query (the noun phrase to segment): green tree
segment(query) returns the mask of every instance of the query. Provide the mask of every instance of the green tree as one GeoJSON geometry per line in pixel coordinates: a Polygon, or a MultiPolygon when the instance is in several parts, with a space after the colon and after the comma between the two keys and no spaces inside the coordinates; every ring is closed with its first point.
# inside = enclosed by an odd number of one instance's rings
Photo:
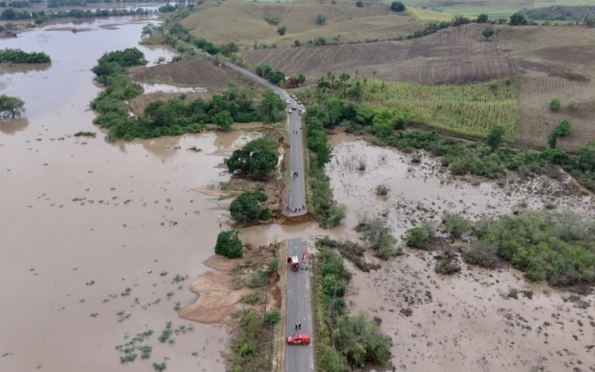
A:
{"type": "Polygon", "coordinates": [[[230,158],[225,160],[225,164],[226,164],[230,173],[234,173],[235,171],[239,171],[242,173],[248,173],[250,166],[250,161],[251,153],[243,149],[235,150],[232,154],[230,158]]]}
{"type": "Polygon", "coordinates": [[[249,174],[256,178],[264,178],[268,176],[277,166],[278,158],[276,154],[272,152],[268,151],[260,151],[252,154],[249,165],[249,174]]]}
{"type": "Polygon", "coordinates": [[[25,102],[17,97],[13,97],[5,95],[0,95],[0,116],[4,118],[5,117],[10,117],[14,118],[19,116],[25,111],[24,106],[25,102]]]}
{"type": "Polygon", "coordinates": [[[217,126],[220,130],[226,131],[230,131],[233,123],[233,118],[229,112],[229,111],[225,110],[218,113],[214,116],[213,121],[217,126]]]}
{"type": "Polygon", "coordinates": [[[585,20],[585,25],[590,28],[591,28],[595,27],[595,16],[590,16],[592,17],[587,17],[585,20]]]}
{"type": "Polygon", "coordinates": [[[487,27],[482,31],[482,35],[485,37],[486,41],[489,40],[490,37],[494,35],[495,32],[493,28],[491,27],[487,27]]]}
{"type": "Polygon", "coordinates": [[[471,22],[470,19],[461,15],[456,15],[452,18],[454,19],[451,21],[452,26],[458,26],[466,24],[468,24],[471,22]]]}
{"type": "Polygon", "coordinates": [[[278,34],[282,36],[285,35],[286,31],[287,31],[287,27],[286,26],[282,26],[277,29],[278,34]]]}
{"type": "Polygon", "coordinates": [[[243,256],[242,243],[238,236],[240,230],[227,230],[225,231],[221,231],[218,235],[215,248],[215,253],[222,256],[233,259],[234,258],[240,258],[243,256]]]}
{"type": "Polygon", "coordinates": [[[526,25],[529,23],[528,22],[524,14],[520,11],[519,11],[510,16],[510,19],[509,24],[515,26],[526,25]]]}
{"type": "Polygon", "coordinates": [[[301,73],[299,73],[297,77],[298,82],[301,86],[302,85],[305,83],[306,79],[305,75],[301,73]]]}
{"type": "Polygon", "coordinates": [[[272,69],[267,63],[263,62],[257,65],[255,69],[256,74],[264,78],[268,78],[272,71],[272,69]]]}
{"type": "Polygon", "coordinates": [[[551,101],[550,106],[550,110],[553,111],[559,111],[559,110],[561,107],[561,101],[557,98],[555,98],[551,101]]]}
{"type": "Polygon", "coordinates": [[[571,129],[571,124],[568,120],[564,120],[554,128],[554,134],[558,137],[563,137],[569,134],[569,133],[571,129]]]}
{"type": "Polygon", "coordinates": [[[265,138],[259,138],[252,140],[245,145],[242,149],[251,153],[258,151],[265,151],[276,152],[278,148],[277,142],[273,140],[265,138]]]}
{"type": "Polygon", "coordinates": [[[349,81],[350,77],[350,75],[346,73],[342,73],[339,77],[339,80],[343,89],[343,98],[347,97],[346,96],[346,89],[348,84],[346,83],[349,81]]]}
{"type": "Polygon", "coordinates": [[[268,123],[278,122],[283,119],[284,115],[285,103],[277,94],[270,90],[269,90],[264,93],[263,98],[260,104],[259,109],[260,114],[263,122],[268,123]]]}
{"type": "Polygon", "coordinates": [[[496,126],[492,128],[488,134],[487,139],[487,143],[490,148],[494,151],[499,147],[503,139],[505,132],[504,128],[501,126],[496,126]]]}
{"type": "Polygon", "coordinates": [[[394,12],[404,12],[406,9],[405,5],[402,2],[398,1],[393,1],[391,4],[391,10],[394,12]]]}
{"type": "Polygon", "coordinates": [[[294,45],[297,47],[301,46],[301,42],[298,40],[294,40],[294,45]]]}
{"type": "Polygon", "coordinates": [[[261,215],[263,208],[261,208],[259,204],[267,200],[267,196],[261,192],[244,192],[233,200],[229,208],[231,216],[237,221],[243,223],[256,221],[261,215]]]}
{"type": "Polygon", "coordinates": [[[316,18],[315,22],[319,25],[324,25],[326,22],[326,17],[323,15],[319,14],[316,18]]]}
{"type": "Polygon", "coordinates": [[[362,0],[358,0],[357,2],[356,0],[356,6],[361,8],[364,7],[364,2],[362,0]]]}
{"type": "Polygon", "coordinates": [[[477,23],[487,23],[488,21],[488,15],[486,14],[480,14],[477,18],[477,23]]]}

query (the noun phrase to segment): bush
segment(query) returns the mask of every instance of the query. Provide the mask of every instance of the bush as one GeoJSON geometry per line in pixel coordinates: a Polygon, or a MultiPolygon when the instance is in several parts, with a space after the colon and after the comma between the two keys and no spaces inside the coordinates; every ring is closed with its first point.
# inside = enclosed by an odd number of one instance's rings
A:
{"type": "Polygon", "coordinates": [[[524,14],[520,11],[519,11],[510,16],[510,20],[509,24],[515,26],[526,25],[529,23],[528,22],[524,14]]]}
{"type": "Polygon", "coordinates": [[[339,317],[333,329],[333,333],[336,341],[337,349],[345,356],[348,363],[355,368],[362,368],[369,364],[385,366],[391,358],[392,339],[381,332],[380,327],[376,322],[367,320],[367,317],[363,313],[353,316],[343,315],[339,317]]]}
{"type": "Polygon", "coordinates": [[[242,243],[238,237],[239,231],[237,230],[229,230],[225,231],[221,231],[218,235],[216,244],[215,249],[215,253],[222,256],[233,259],[234,258],[241,258],[243,255],[242,247],[242,243]]]}
{"type": "Polygon", "coordinates": [[[0,63],[30,64],[43,63],[50,63],[51,61],[50,56],[43,52],[33,52],[29,53],[25,52],[20,49],[13,49],[8,48],[0,50],[0,63]]]}
{"type": "Polygon", "coordinates": [[[315,22],[319,25],[324,25],[326,22],[326,17],[324,15],[320,15],[320,13],[316,18],[315,22]]]}
{"type": "Polygon", "coordinates": [[[558,111],[561,107],[561,102],[558,98],[555,98],[551,101],[550,106],[550,110],[553,111],[558,111]]]}
{"type": "Polygon", "coordinates": [[[361,0],[359,0],[355,2],[356,6],[361,8],[364,7],[364,2],[361,0]]]}
{"type": "Polygon", "coordinates": [[[497,263],[497,258],[496,254],[497,248],[492,244],[487,243],[479,241],[476,241],[471,244],[469,248],[463,249],[462,254],[463,260],[467,263],[472,265],[476,265],[487,268],[494,268],[497,263]]]}
{"type": "Polygon", "coordinates": [[[269,217],[264,219],[270,219],[270,211],[268,208],[264,209],[260,208],[259,204],[267,200],[267,196],[263,193],[258,191],[256,192],[244,192],[233,200],[229,208],[232,218],[239,222],[251,222],[255,221],[261,217],[269,217]]]}
{"type": "Polygon", "coordinates": [[[409,229],[406,233],[406,245],[409,247],[425,250],[429,249],[427,244],[432,237],[432,231],[427,227],[423,226],[419,226],[409,229]]]}
{"type": "Polygon", "coordinates": [[[405,5],[402,2],[398,1],[393,1],[391,4],[391,10],[394,12],[404,12],[406,9],[405,5]]]}
{"type": "Polygon", "coordinates": [[[390,190],[389,187],[383,184],[379,185],[378,185],[375,190],[376,195],[381,196],[386,196],[390,190]]]}
{"type": "Polygon", "coordinates": [[[487,23],[488,21],[488,15],[486,14],[480,14],[477,18],[476,22],[479,23],[487,23]]]}
{"type": "Polygon", "coordinates": [[[504,136],[505,132],[504,128],[500,126],[494,126],[496,127],[492,128],[488,134],[487,139],[486,141],[488,145],[492,150],[493,151],[497,150],[501,143],[504,136]]]}
{"type": "Polygon", "coordinates": [[[333,204],[330,209],[327,216],[320,223],[321,227],[326,228],[332,228],[338,226],[340,223],[346,216],[347,207],[342,204],[333,204]]]}
{"type": "Polygon", "coordinates": [[[286,31],[287,31],[287,27],[286,26],[282,26],[277,29],[278,34],[282,36],[285,35],[286,31]]]}
{"type": "Polygon", "coordinates": [[[266,313],[265,318],[266,323],[272,325],[278,323],[281,319],[281,313],[279,310],[275,309],[266,313]]]}
{"type": "Polygon", "coordinates": [[[467,233],[471,230],[471,225],[470,221],[466,219],[459,214],[454,214],[447,211],[444,216],[443,222],[446,232],[452,237],[456,239],[467,233]]]}
{"type": "Polygon", "coordinates": [[[571,124],[569,121],[565,120],[556,126],[553,132],[558,137],[563,137],[569,134],[569,133],[571,129],[571,124]]]}

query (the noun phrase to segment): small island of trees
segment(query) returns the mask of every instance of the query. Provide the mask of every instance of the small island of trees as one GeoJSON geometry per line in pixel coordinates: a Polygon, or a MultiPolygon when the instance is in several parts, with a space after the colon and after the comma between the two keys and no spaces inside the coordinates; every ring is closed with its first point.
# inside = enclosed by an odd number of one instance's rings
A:
{"type": "Polygon", "coordinates": [[[43,52],[33,52],[29,53],[25,52],[20,49],[13,49],[8,48],[0,50],[0,63],[30,64],[45,63],[51,63],[51,59],[49,55],[43,52]]]}
{"type": "Polygon", "coordinates": [[[19,117],[24,111],[24,101],[23,101],[17,97],[13,97],[5,95],[0,95],[0,118],[2,119],[19,117]]]}

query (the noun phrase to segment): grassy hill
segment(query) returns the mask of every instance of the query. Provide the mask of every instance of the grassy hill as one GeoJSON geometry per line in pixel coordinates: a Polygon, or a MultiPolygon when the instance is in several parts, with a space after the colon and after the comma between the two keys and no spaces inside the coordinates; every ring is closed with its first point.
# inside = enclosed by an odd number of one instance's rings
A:
{"type": "MultiPolygon", "coordinates": [[[[235,42],[245,47],[253,48],[254,42],[284,46],[293,45],[296,39],[304,43],[321,36],[331,42],[335,37],[340,37],[341,42],[362,41],[368,39],[395,38],[401,35],[405,36],[423,27],[427,20],[421,20],[410,13],[395,13],[391,11],[389,4],[369,4],[362,8],[356,7],[354,3],[323,4],[309,3],[274,3],[227,2],[216,5],[209,4],[197,7],[198,11],[185,18],[182,23],[192,34],[217,43],[235,42]],[[281,26],[288,27],[285,36],[278,35],[277,30],[281,26]],[[317,24],[316,19],[319,14],[326,18],[324,25],[317,24]],[[270,24],[267,20],[275,19],[279,21],[277,25],[270,24]]],[[[426,11],[423,16],[430,17],[436,12],[426,11]]]]}

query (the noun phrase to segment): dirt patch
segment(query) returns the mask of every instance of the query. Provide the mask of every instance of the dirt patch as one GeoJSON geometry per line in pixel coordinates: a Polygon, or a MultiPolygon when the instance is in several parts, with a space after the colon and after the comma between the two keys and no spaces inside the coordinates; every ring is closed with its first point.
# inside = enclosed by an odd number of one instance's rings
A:
{"type": "Polygon", "coordinates": [[[221,91],[226,89],[229,83],[233,83],[243,85],[250,85],[242,75],[224,66],[219,67],[209,60],[201,58],[170,63],[149,67],[133,73],[133,79],[140,82],[154,82],[169,83],[184,86],[198,87],[205,88],[210,91],[221,91]]]}
{"type": "Polygon", "coordinates": [[[344,71],[352,74],[356,69],[361,76],[374,74],[381,79],[427,84],[464,83],[492,80],[516,74],[516,68],[508,56],[499,49],[497,42],[483,42],[481,35],[482,27],[474,25],[449,28],[430,36],[399,42],[381,42],[365,44],[348,44],[317,47],[291,47],[251,51],[246,53],[246,58],[253,66],[264,61],[288,74],[295,74],[301,72],[307,75],[309,83],[315,83],[316,78],[332,71],[337,75],[344,71]]]}
{"type": "Polygon", "coordinates": [[[595,66],[595,50],[592,48],[587,48],[580,46],[571,45],[567,46],[560,46],[544,48],[536,52],[536,55],[547,60],[557,61],[575,64],[590,65],[595,66]]]}

